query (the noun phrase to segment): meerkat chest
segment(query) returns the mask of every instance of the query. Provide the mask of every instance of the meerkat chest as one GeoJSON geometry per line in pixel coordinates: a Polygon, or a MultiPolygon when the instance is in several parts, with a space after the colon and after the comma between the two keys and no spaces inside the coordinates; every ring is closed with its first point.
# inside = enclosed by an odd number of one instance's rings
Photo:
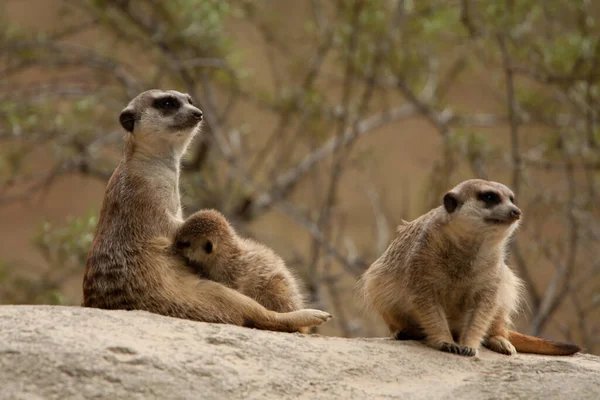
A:
{"type": "Polygon", "coordinates": [[[441,266],[441,272],[449,279],[461,282],[470,282],[480,279],[493,279],[500,271],[498,267],[501,263],[501,253],[479,243],[466,242],[462,243],[457,243],[445,242],[437,249],[436,253],[438,261],[441,266]]]}
{"type": "Polygon", "coordinates": [[[449,314],[455,313],[461,315],[470,309],[481,300],[480,296],[495,296],[501,283],[501,258],[496,254],[491,254],[485,251],[475,252],[468,258],[462,259],[461,263],[452,265],[448,270],[448,286],[442,292],[441,296],[449,314]]]}

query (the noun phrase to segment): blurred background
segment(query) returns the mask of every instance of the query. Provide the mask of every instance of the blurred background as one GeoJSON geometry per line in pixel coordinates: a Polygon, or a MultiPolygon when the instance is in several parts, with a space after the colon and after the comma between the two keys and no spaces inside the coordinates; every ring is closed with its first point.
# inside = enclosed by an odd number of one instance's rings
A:
{"type": "Polygon", "coordinates": [[[477,177],[503,182],[514,190],[525,219],[510,248],[510,264],[527,285],[526,306],[516,324],[519,331],[578,343],[591,352],[600,353],[600,135],[598,117],[600,98],[600,4],[591,0],[449,0],[171,0],[0,0],[0,303],[80,304],[83,269],[107,181],[121,156],[123,133],[117,116],[131,98],[149,88],[175,89],[190,94],[205,113],[204,140],[196,140],[185,160],[182,181],[186,214],[208,206],[224,211],[241,234],[254,237],[278,251],[304,283],[310,306],[332,312],[337,317],[317,332],[350,337],[388,335],[380,317],[363,312],[353,292],[357,278],[387,247],[401,218],[409,221],[440,204],[443,193],[462,180],[477,177]]]}

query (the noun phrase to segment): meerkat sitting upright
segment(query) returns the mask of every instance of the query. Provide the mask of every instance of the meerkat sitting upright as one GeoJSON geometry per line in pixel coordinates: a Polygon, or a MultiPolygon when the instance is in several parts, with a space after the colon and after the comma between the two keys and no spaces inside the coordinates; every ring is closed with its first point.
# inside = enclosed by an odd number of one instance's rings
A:
{"type": "Polygon", "coordinates": [[[83,306],[110,309],[143,310],[168,316],[207,322],[226,323],[263,329],[293,332],[305,327],[319,325],[331,318],[330,314],[317,310],[299,310],[287,313],[278,313],[267,309],[248,297],[217,282],[199,278],[180,257],[174,255],[164,243],[169,242],[183,221],[179,189],[180,161],[189,144],[199,130],[202,112],[194,106],[189,95],[174,91],[151,90],[142,93],[132,100],[120,115],[120,123],[128,133],[123,157],[108,183],[95,235],[87,260],[83,282],[83,306]]]}
{"type": "Polygon", "coordinates": [[[201,275],[238,291],[256,301],[267,309],[279,312],[297,311],[303,307],[303,298],[296,280],[281,257],[268,247],[253,240],[240,237],[222,214],[215,210],[202,210],[190,216],[178,230],[172,245],[175,252],[182,255],[201,275]]]}
{"type": "Polygon", "coordinates": [[[514,203],[514,195],[508,187],[496,182],[475,179],[462,182],[444,195],[442,205],[409,223],[405,222],[398,227],[396,237],[387,249],[360,278],[358,287],[367,305],[380,313],[395,339],[424,340],[428,345],[442,351],[474,357],[481,343],[493,351],[509,355],[521,352],[554,355],[571,355],[581,350],[577,345],[554,342],[510,331],[511,319],[518,309],[521,293],[522,283],[505,263],[507,242],[520,223],[521,211],[514,203]]]}

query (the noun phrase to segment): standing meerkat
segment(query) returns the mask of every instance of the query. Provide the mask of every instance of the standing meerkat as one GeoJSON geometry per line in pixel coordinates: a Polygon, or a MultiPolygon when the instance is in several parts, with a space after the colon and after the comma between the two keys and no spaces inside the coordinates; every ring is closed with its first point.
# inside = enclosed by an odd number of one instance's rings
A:
{"type": "Polygon", "coordinates": [[[143,310],[168,316],[207,322],[225,323],[279,331],[296,331],[304,327],[319,325],[331,317],[328,313],[317,310],[300,310],[288,313],[277,313],[267,309],[248,297],[217,282],[199,278],[180,257],[174,256],[164,242],[171,239],[183,221],[179,189],[180,159],[199,129],[203,113],[194,106],[189,95],[173,91],[150,90],[140,94],[130,102],[120,115],[120,123],[128,133],[123,157],[108,183],[95,236],[87,260],[83,282],[83,306],[110,309],[143,310]]]}
{"type": "Polygon", "coordinates": [[[470,356],[476,356],[480,343],[494,351],[509,355],[518,352],[554,355],[571,355],[581,350],[577,345],[554,342],[510,331],[512,317],[518,310],[523,284],[505,263],[507,243],[520,222],[521,211],[514,203],[514,195],[508,187],[496,182],[474,179],[461,183],[444,195],[442,205],[411,222],[403,222],[398,228],[396,237],[387,249],[361,277],[358,287],[367,305],[381,314],[395,339],[423,340],[432,347],[447,352],[470,356]]]}
{"type": "Polygon", "coordinates": [[[178,230],[172,245],[175,252],[183,256],[201,275],[238,291],[256,301],[267,309],[279,312],[288,312],[302,309],[304,302],[296,279],[286,266],[284,260],[268,247],[253,240],[240,237],[222,214],[215,210],[202,210],[190,216],[178,230]]]}

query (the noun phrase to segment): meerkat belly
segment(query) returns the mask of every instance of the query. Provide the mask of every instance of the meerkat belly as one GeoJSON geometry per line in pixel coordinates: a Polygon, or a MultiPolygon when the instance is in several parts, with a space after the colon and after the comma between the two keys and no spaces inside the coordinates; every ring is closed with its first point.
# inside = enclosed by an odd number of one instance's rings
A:
{"type": "Polygon", "coordinates": [[[451,268],[452,273],[445,277],[446,282],[445,287],[440,287],[440,292],[439,294],[442,306],[451,325],[455,323],[460,325],[464,319],[465,315],[469,314],[483,302],[496,304],[501,282],[501,277],[497,270],[490,266],[483,263],[475,262],[468,266],[464,266],[465,273],[456,273],[459,267],[451,268]]]}

